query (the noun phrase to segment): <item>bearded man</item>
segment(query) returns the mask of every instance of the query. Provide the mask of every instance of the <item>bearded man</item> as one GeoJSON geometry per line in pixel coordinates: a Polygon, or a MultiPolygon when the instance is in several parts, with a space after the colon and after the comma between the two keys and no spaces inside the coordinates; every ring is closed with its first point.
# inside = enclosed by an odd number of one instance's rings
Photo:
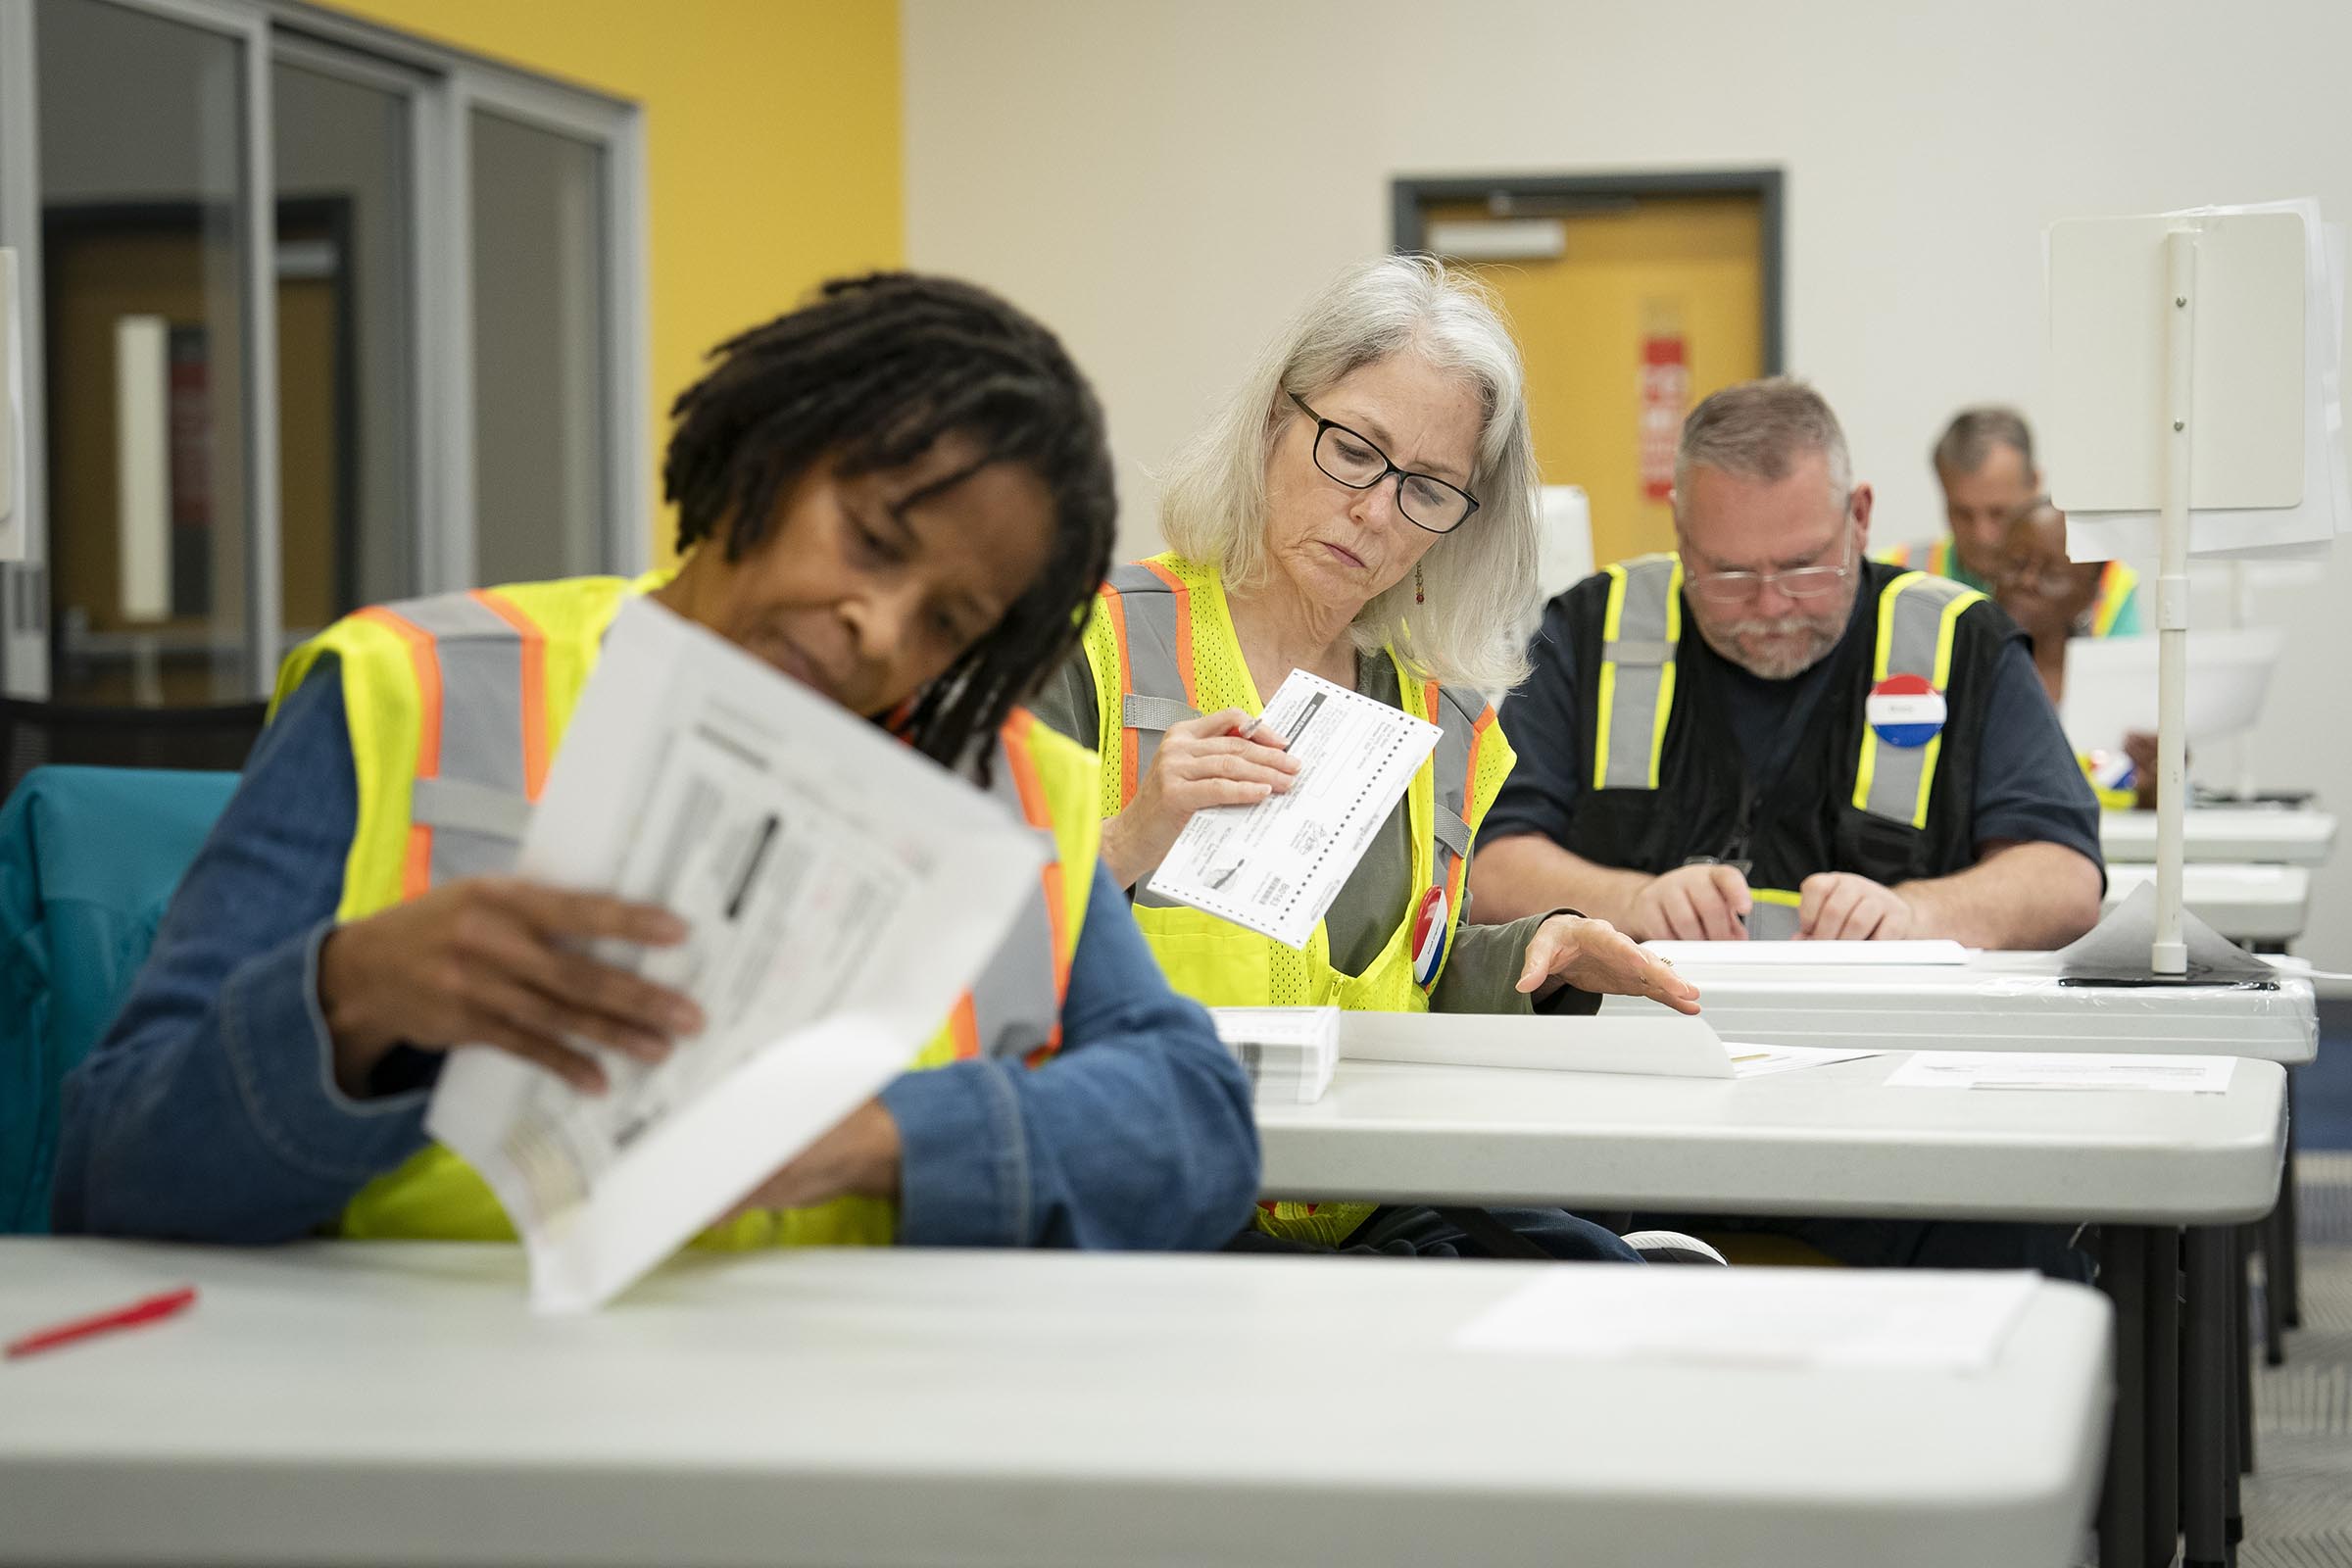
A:
{"type": "Polygon", "coordinates": [[[1950,938],[1980,949],[2063,947],[2097,921],[2103,889],[2096,808],[2017,626],[1993,600],[1954,580],[1868,559],[1873,491],[1854,479],[1843,431],[1827,402],[1806,383],[1777,376],[1719,390],[1690,413],[1681,436],[1673,503],[1678,550],[1615,564],[1549,602],[1530,654],[1534,673],[1499,712],[1519,763],[1487,817],[1471,876],[1476,920],[1490,922],[1570,906],[1637,936],[1690,940],[1950,938]]]}

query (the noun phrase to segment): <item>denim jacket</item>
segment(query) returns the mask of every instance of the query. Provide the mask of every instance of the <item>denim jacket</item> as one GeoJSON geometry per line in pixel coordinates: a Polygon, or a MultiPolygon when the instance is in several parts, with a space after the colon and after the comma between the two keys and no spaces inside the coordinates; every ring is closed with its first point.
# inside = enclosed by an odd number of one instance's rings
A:
{"type": "MultiPolygon", "coordinates": [[[[65,1083],[52,1218],[58,1231],[247,1243],[277,1242],[329,1227],[360,1188],[425,1147],[424,1111],[442,1055],[400,1047],[382,1066],[373,1098],[352,1099],[337,1088],[317,990],[317,955],[334,920],[357,817],[357,786],[338,670],[327,661],[281,709],[161,923],[153,951],[104,1040],[65,1083]]],[[[1246,1222],[1257,1189],[1258,1155],[1248,1082],[1199,1006],[1169,991],[1111,881],[1100,871],[1069,975],[1060,1054],[1039,1068],[975,1059],[898,1077],[880,1095],[903,1140],[898,1239],[915,1245],[1194,1249],[1218,1246],[1246,1222]]]]}

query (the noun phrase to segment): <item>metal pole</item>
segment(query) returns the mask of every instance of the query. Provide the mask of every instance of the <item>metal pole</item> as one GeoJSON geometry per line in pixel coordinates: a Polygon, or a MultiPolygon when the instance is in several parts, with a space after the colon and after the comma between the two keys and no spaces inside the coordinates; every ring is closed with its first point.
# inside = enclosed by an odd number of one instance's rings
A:
{"type": "Polygon", "coordinates": [[[2189,607],[2186,568],[2189,522],[2195,260],[2196,233],[2183,227],[2166,234],[2165,258],[2169,299],[2166,402],[2169,424],[2160,523],[2160,563],[2157,595],[2159,653],[2158,841],[2156,924],[2150,970],[2159,977],[2186,975],[2183,918],[2184,809],[2186,802],[2184,715],[2189,607]]]}

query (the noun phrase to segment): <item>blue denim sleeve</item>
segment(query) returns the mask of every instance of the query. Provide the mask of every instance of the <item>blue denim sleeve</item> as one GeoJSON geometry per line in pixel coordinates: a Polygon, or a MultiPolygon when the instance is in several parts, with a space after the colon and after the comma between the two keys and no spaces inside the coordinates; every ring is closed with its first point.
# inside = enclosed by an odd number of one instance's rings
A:
{"type": "Polygon", "coordinates": [[[2098,805],[2032,661],[2023,633],[2012,637],[1996,664],[1978,760],[1973,806],[1974,838],[1979,846],[1994,841],[2051,842],[2073,849],[2102,867],[2098,805]]]}
{"type": "Polygon", "coordinates": [[[1532,672],[1498,709],[1498,721],[1518,760],[1480,827],[1481,842],[1494,843],[1509,836],[1539,835],[1564,843],[1580,800],[1587,763],[1584,756],[1586,724],[1581,712],[1564,595],[1549,602],[1528,652],[1532,672]]]}
{"type": "Polygon", "coordinates": [[[1057,1055],[1034,1070],[1009,1061],[972,1060],[900,1077],[880,1097],[898,1124],[903,1146],[900,1240],[910,1245],[1197,1250],[1218,1247],[1246,1225],[1258,1188],[1259,1156],[1249,1083],[1199,1005],[1172,993],[1137,928],[1122,892],[1098,868],[1062,1011],[1062,1046],[1057,1055]]]}
{"type": "Polygon", "coordinates": [[[262,736],[237,789],[173,897],[147,961],[105,1038],[65,1082],[53,1222],[58,1231],[244,1243],[273,1242],[302,1235],[332,1219],[360,1187],[423,1146],[424,1089],[355,1102],[333,1085],[328,1036],[315,997],[317,951],[333,923],[357,814],[357,793],[338,672],[329,661],[315,670],[262,736]]]}

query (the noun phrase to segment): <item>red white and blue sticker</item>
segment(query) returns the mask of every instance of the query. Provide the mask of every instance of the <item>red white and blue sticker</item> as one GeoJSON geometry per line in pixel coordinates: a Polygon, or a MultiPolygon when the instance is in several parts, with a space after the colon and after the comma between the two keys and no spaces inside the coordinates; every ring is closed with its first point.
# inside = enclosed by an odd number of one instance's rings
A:
{"type": "Polygon", "coordinates": [[[1425,989],[1433,984],[1446,955],[1448,932],[1448,904],[1444,887],[1433,886],[1423,896],[1416,910],[1411,935],[1415,982],[1425,989]]]}
{"type": "Polygon", "coordinates": [[[2136,789],[2137,784],[2135,765],[2127,754],[2093,749],[2088,755],[2090,780],[2096,789],[2115,792],[2136,789]]]}
{"type": "Polygon", "coordinates": [[[1890,675],[1875,684],[1866,700],[1866,720],[1883,743],[1904,749],[1925,746],[1939,733],[1947,717],[1946,698],[1926,677],[1913,674],[1890,675]]]}

